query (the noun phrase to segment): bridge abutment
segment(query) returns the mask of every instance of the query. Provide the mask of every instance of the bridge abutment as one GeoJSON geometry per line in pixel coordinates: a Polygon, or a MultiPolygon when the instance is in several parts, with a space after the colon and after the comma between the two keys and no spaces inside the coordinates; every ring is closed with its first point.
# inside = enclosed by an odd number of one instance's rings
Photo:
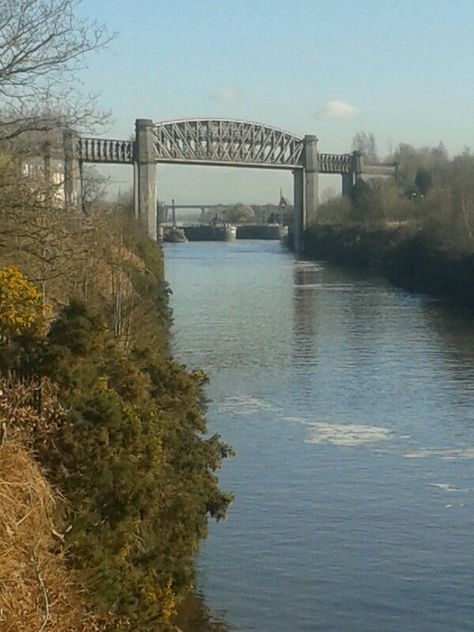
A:
{"type": "Polygon", "coordinates": [[[136,214],[152,240],[157,240],[156,203],[156,161],[154,145],[154,122],[149,119],[136,119],[135,164],[136,214]]]}

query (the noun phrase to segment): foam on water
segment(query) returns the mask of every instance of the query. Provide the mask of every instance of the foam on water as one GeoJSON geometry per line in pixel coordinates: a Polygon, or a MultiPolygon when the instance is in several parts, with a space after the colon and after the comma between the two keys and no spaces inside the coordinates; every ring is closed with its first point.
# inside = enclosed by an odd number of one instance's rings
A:
{"type": "Polygon", "coordinates": [[[297,416],[283,416],[282,415],[281,420],[291,423],[298,423],[306,425],[311,425],[307,420],[301,417],[297,416]]]}
{"type": "Polygon", "coordinates": [[[319,423],[308,424],[311,429],[311,434],[306,438],[305,442],[315,444],[327,443],[339,446],[348,447],[358,446],[368,444],[372,444],[389,439],[391,434],[391,430],[383,427],[361,425],[357,424],[341,424],[319,423]]]}
{"type": "Polygon", "coordinates": [[[219,412],[228,412],[237,413],[242,416],[249,416],[261,411],[274,411],[276,410],[274,406],[268,402],[250,395],[241,394],[237,394],[226,397],[223,401],[219,403],[218,408],[219,412]]]}
{"type": "Polygon", "coordinates": [[[448,460],[463,459],[474,459],[474,448],[448,448],[444,449],[440,448],[422,448],[405,454],[405,458],[423,458],[434,457],[448,460]]]}
{"type": "Polygon", "coordinates": [[[470,490],[468,489],[462,489],[455,486],[449,483],[433,483],[429,484],[429,488],[430,487],[438,489],[445,491],[449,493],[456,492],[467,492],[470,490]]]}

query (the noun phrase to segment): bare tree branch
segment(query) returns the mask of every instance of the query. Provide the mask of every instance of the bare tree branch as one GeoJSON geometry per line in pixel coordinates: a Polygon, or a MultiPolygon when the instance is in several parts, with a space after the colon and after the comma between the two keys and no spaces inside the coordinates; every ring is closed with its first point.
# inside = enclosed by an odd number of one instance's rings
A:
{"type": "Polygon", "coordinates": [[[89,96],[78,98],[76,88],[77,79],[76,72],[85,65],[84,59],[87,54],[106,45],[112,38],[102,26],[78,17],[76,13],[78,2],[74,0],[0,0],[0,140],[12,138],[32,129],[50,129],[67,125],[71,127],[91,126],[104,119],[104,113],[97,113],[95,100],[89,96]]]}

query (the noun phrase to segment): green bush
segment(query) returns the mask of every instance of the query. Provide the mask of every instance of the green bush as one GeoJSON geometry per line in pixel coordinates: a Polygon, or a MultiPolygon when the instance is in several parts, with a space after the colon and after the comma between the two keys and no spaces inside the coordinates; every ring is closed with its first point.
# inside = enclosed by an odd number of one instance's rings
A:
{"type": "Polygon", "coordinates": [[[142,630],[169,618],[178,595],[191,584],[194,574],[194,556],[200,540],[206,535],[208,515],[221,519],[232,497],[219,489],[215,471],[231,450],[215,436],[207,437],[202,388],[206,378],[201,372],[190,373],[170,359],[156,354],[126,356],[99,316],[77,300],[64,308],[50,330],[42,370],[58,383],[61,401],[67,412],[50,444],[41,446],[39,454],[53,481],[62,491],[69,503],[71,528],[68,537],[73,565],[80,569],[100,607],[126,616],[142,630]]]}

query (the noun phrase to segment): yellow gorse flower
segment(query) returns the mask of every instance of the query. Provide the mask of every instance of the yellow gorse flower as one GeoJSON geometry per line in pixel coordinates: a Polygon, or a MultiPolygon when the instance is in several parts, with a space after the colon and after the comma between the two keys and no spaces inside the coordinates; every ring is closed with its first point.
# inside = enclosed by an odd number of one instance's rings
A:
{"type": "Polygon", "coordinates": [[[22,273],[17,267],[9,266],[0,270],[0,335],[4,337],[10,337],[28,332],[39,334],[43,332],[45,325],[45,306],[40,292],[22,273]]]}

